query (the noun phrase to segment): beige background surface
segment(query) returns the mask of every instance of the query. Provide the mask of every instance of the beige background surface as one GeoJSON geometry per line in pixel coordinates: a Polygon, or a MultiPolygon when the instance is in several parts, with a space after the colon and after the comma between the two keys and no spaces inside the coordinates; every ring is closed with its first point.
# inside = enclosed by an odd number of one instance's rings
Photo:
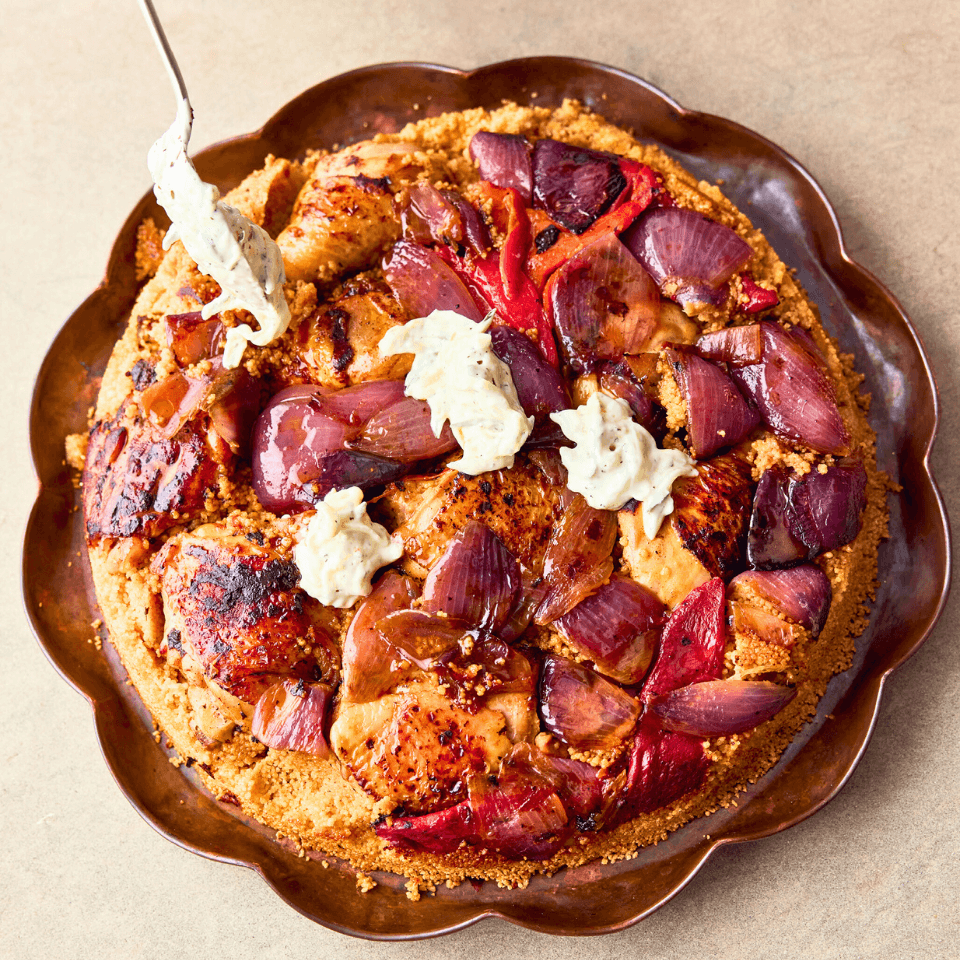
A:
{"type": "MultiPolygon", "coordinates": [[[[76,0],[66,3],[0,1],[0,219],[3,492],[1,501],[3,637],[0,653],[0,957],[502,957],[947,958],[960,956],[960,657],[960,594],[923,650],[890,682],[872,744],[846,790],[820,814],[782,835],[718,853],[680,896],[643,924],[616,936],[562,941],[490,921],[443,940],[421,944],[371,945],[326,931],[289,910],[251,871],[199,859],[155,835],[120,795],[100,756],[88,705],[52,671],[31,636],[19,600],[19,543],[36,485],[27,448],[26,421],[32,381],[54,332],[99,280],[114,234],[148,183],[145,151],[172,119],[172,97],[134,0],[76,0]]],[[[954,185],[960,153],[960,10],[956,3],[850,0],[842,4],[733,0],[712,4],[629,2],[460,2],[205,0],[156,0],[187,79],[197,115],[193,147],[253,129],[298,91],[340,71],[379,61],[411,59],[468,67],[529,54],[569,54],[603,61],[646,77],[685,105],[735,119],[788,149],[818,178],[838,211],[851,254],[889,286],[915,321],[938,376],[944,413],[934,464],[949,506],[960,517],[960,327],[956,279],[960,265],[960,207],[954,185]]]]}

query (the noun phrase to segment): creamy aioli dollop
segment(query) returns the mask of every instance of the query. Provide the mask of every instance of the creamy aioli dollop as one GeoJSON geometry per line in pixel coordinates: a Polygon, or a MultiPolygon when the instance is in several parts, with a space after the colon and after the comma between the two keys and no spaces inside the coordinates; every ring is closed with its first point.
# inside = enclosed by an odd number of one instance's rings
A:
{"type": "Polygon", "coordinates": [[[632,419],[630,407],[625,401],[596,392],[579,408],[550,414],[551,419],[558,424],[566,437],[575,443],[574,448],[560,448],[561,459],[568,472],[567,487],[583,495],[589,505],[597,509],[617,510],[632,498],[641,501],[645,536],[654,538],[663,519],[673,511],[672,485],[678,477],[696,475],[695,462],[682,451],[658,448],[651,434],[632,419]]]}
{"type": "Polygon", "coordinates": [[[525,415],[519,402],[509,366],[494,354],[488,329],[492,321],[489,317],[479,324],[452,311],[433,311],[430,315],[390,329],[380,341],[380,352],[385,355],[413,352],[415,359],[405,381],[405,395],[426,401],[431,409],[431,429],[439,437],[445,421],[449,421],[452,432],[463,450],[463,458],[447,465],[469,475],[512,467],[517,452],[530,434],[534,421],[525,415]]]}
{"type": "Polygon", "coordinates": [[[155,184],[154,195],[173,222],[162,243],[166,250],[179,238],[201,272],[213,278],[221,287],[221,295],[203,307],[201,313],[204,319],[222,311],[235,309],[246,310],[253,314],[261,328],[256,332],[246,323],[227,330],[224,353],[224,367],[238,367],[247,342],[263,347],[285,332],[290,322],[290,313],[283,291],[285,272],[279,247],[262,228],[252,222],[233,207],[219,200],[219,189],[200,178],[187,152],[192,126],[192,113],[187,99],[181,99],[175,121],[149,152],[148,165],[155,184]]]}
{"type": "Polygon", "coordinates": [[[297,537],[294,549],[294,558],[301,575],[300,585],[308,594],[326,605],[341,608],[349,608],[372,591],[372,576],[382,567],[400,558],[404,552],[402,544],[392,539],[384,527],[371,521],[367,514],[362,491],[358,486],[332,491],[316,506],[316,512],[297,537]]]}

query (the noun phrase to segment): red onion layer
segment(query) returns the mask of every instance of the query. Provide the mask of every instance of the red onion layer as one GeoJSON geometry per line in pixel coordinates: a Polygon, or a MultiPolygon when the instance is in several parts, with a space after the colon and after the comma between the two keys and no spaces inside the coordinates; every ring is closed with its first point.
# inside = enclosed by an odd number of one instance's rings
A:
{"type": "Polygon", "coordinates": [[[519,565],[514,557],[489,527],[477,521],[470,521],[450,542],[433,566],[424,583],[422,609],[431,612],[440,612],[473,626],[496,632],[504,625],[514,608],[521,582],[519,565]]]}
{"type": "Polygon", "coordinates": [[[660,312],[660,300],[657,284],[612,232],[584,248],[552,274],[546,286],[544,300],[568,363],[578,373],[592,372],[603,359],[614,359],[640,352],[655,328],[660,312]]]}
{"type": "Polygon", "coordinates": [[[544,660],[540,684],[540,707],[545,729],[576,750],[604,750],[617,746],[632,730],[640,713],[641,705],[618,686],[602,677],[585,665],[554,655],[548,655],[544,660]]]}
{"type": "Polygon", "coordinates": [[[801,478],[779,465],[770,468],[762,476],[755,495],[747,543],[748,562],[752,568],[765,569],[794,565],[849,543],[859,532],[866,503],[866,475],[862,461],[846,458],[822,470],[817,466],[801,478]]]}
{"type": "Polygon", "coordinates": [[[832,587],[829,579],[820,568],[811,564],[804,564],[784,570],[752,570],[741,573],[730,582],[731,589],[741,586],[756,593],[760,598],[776,606],[784,616],[808,629],[815,636],[819,635],[827,618],[832,597],[832,587]]]}
{"type": "Polygon", "coordinates": [[[660,207],[649,211],[622,236],[623,242],[659,285],[662,294],[681,303],[696,302],[722,303],[727,295],[726,285],[730,278],[749,261],[753,254],[752,248],[731,229],[690,210],[674,207],[660,207]]]}
{"type": "Polygon", "coordinates": [[[532,165],[533,175],[533,207],[546,211],[556,222],[577,234],[582,234],[608,209],[627,187],[627,180],[620,168],[619,158],[614,155],[577,147],[551,139],[541,139],[534,144],[532,165]]]}
{"type": "Polygon", "coordinates": [[[609,582],[553,623],[570,646],[583,656],[593,661],[598,671],[621,683],[630,685],[639,683],[647,672],[658,644],[666,608],[654,594],[628,577],[614,574],[609,582]]]}
{"type": "Polygon", "coordinates": [[[408,608],[420,591],[414,581],[393,571],[387,571],[375,585],[372,593],[361,603],[351,622],[343,643],[342,656],[342,698],[350,702],[361,703],[373,701],[388,691],[404,671],[404,667],[395,665],[396,654],[377,628],[377,624],[390,614],[408,608]]]}
{"type": "Polygon", "coordinates": [[[723,448],[737,444],[760,424],[760,415],[744,399],[733,380],[719,367],[691,352],[666,349],[666,356],[674,372],[686,404],[688,440],[695,459],[706,459],[723,448]]]}
{"type": "Polygon", "coordinates": [[[582,495],[578,494],[557,525],[546,548],[544,556],[544,579],[549,589],[535,617],[537,624],[549,623],[569,611],[608,580],[613,570],[612,552],[617,533],[617,521],[615,512],[596,510],[588,505],[582,495]]]}
{"type": "Polygon", "coordinates": [[[526,205],[530,206],[532,197],[532,144],[523,136],[480,131],[472,137],[469,147],[471,159],[477,164],[480,178],[488,181],[501,188],[517,189],[526,205]]]}
{"type": "Polygon", "coordinates": [[[821,453],[845,454],[849,452],[850,438],[839,412],[832,384],[822,356],[810,336],[798,328],[787,331],[773,320],[762,320],[759,324],[763,338],[762,359],[760,363],[735,368],[732,372],[746,395],[753,401],[767,426],[781,439],[801,443],[821,453]]]}
{"type": "Polygon", "coordinates": [[[696,348],[700,355],[706,359],[719,362],[724,362],[736,366],[759,363],[762,356],[762,336],[759,324],[755,323],[737,327],[730,327],[701,336],[697,341],[696,348]]]}
{"type": "Polygon", "coordinates": [[[647,707],[659,718],[666,729],[699,737],[726,736],[743,733],[770,719],[795,697],[797,690],[770,682],[729,679],[701,682],[652,698],[647,707]]]}
{"type": "Polygon", "coordinates": [[[307,684],[302,681],[285,680],[268,688],[258,700],[255,706],[251,729],[254,736],[269,748],[299,751],[322,757],[330,756],[330,750],[325,731],[326,714],[332,698],[332,689],[326,684],[307,684]]]}
{"type": "Polygon", "coordinates": [[[412,317],[425,317],[435,310],[450,310],[477,322],[483,320],[483,314],[460,278],[434,251],[410,242],[402,240],[395,244],[389,257],[384,264],[384,272],[386,280],[397,299],[412,317]]]}

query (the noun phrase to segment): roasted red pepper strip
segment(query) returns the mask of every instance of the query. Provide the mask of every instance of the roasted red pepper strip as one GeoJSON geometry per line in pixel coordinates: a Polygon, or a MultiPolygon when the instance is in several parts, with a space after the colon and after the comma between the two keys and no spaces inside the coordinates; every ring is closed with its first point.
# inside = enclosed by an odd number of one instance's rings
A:
{"type": "Polygon", "coordinates": [[[522,197],[516,189],[498,187],[487,181],[481,181],[478,186],[478,193],[484,199],[490,199],[490,214],[496,228],[505,238],[500,251],[500,273],[505,294],[511,300],[520,297],[524,282],[524,263],[531,241],[530,224],[522,197]]]}
{"type": "Polygon", "coordinates": [[[547,279],[554,270],[590,243],[609,233],[620,234],[661,194],[665,200],[668,196],[663,189],[661,179],[649,167],[627,158],[621,158],[620,163],[621,170],[627,179],[628,185],[609,211],[598,218],[595,223],[582,234],[577,235],[552,222],[542,214],[536,214],[537,235],[552,224],[559,232],[556,241],[543,252],[538,252],[535,246],[530,251],[526,261],[526,273],[541,292],[547,279]]]}
{"type": "Polygon", "coordinates": [[[758,313],[776,306],[779,302],[778,294],[773,290],[768,289],[757,284],[749,274],[744,273],[739,276],[740,285],[737,300],[738,309],[745,313],[758,313]]]}
{"type": "Polygon", "coordinates": [[[536,333],[539,346],[546,360],[554,367],[558,367],[558,357],[552,328],[541,305],[537,289],[525,274],[520,274],[518,295],[513,297],[507,295],[502,277],[501,254],[495,251],[484,258],[460,257],[450,247],[438,247],[436,252],[459,276],[480,305],[495,312],[500,322],[528,334],[532,331],[536,333]]]}

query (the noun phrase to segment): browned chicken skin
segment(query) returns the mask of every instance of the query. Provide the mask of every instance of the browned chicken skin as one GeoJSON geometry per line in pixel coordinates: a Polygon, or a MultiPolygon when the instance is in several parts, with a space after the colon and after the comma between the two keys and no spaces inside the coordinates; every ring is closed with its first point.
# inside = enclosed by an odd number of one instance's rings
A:
{"type": "Polygon", "coordinates": [[[299,572],[295,564],[285,559],[268,545],[229,531],[224,524],[207,524],[190,533],[172,537],[154,561],[154,569],[159,573],[166,623],[166,647],[172,661],[182,656],[184,673],[198,667],[203,679],[244,704],[252,704],[273,681],[291,676],[333,682],[339,677],[339,655],[315,614],[319,605],[298,588],[299,572]]]}
{"type": "Polygon", "coordinates": [[[422,168],[411,159],[411,145],[363,143],[320,160],[312,177],[299,193],[290,221],[277,238],[284,262],[288,281],[317,281],[324,284],[348,271],[358,270],[368,266],[380,251],[400,236],[400,222],[394,211],[393,192],[401,183],[414,178],[422,168]]]}
{"type": "Polygon", "coordinates": [[[640,507],[635,512],[625,509],[618,514],[624,563],[633,578],[656,594],[668,607],[673,608],[694,588],[715,576],[729,576],[742,569],[742,556],[753,493],[749,464],[732,452],[697,464],[698,477],[678,479],[673,488],[674,511],[662,525],[656,537],[651,540],[644,534],[640,507]]]}
{"type": "Polygon", "coordinates": [[[372,380],[403,379],[409,371],[411,363],[410,355],[381,356],[379,349],[379,341],[388,330],[405,322],[407,317],[391,294],[379,291],[370,291],[341,298],[333,302],[321,305],[299,325],[295,335],[298,348],[296,361],[281,373],[281,378],[289,382],[310,382],[337,389],[372,380]]]}
{"type": "Polygon", "coordinates": [[[83,478],[84,511],[88,542],[104,537],[155,536],[175,525],[197,516],[203,511],[207,491],[215,486],[223,465],[231,455],[215,434],[208,435],[196,422],[188,424],[171,439],[164,439],[156,428],[128,410],[132,406],[125,403],[112,419],[97,422],[91,431],[83,478]]]}
{"type": "Polygon", "coordinates": [[[376,506],[377,514],[391,531],[400,535],[404,541],[405,557],[413,561],[410,572],[421,575],[431,567],[450,539],[472,519],[487,524],[521,564],[539,571],[545,548],[561,510],[562,488],[552,486],[540,472],[522,456],[518,456],[513,469],[506,471],[492,471],[473,477],[449,469],[433,477],[408,479],[391,484],[376,506]]]}
{"type": "MultiPolygon", "coordinates": [[[[465,799],[468,777],[493,771],[513,744],[507,735],[508,721],[504,711],[483,706],[473,714],[453,703],[427,679],[369,703],[343,705],[331,729],[331,746],[359,784],[373,796],[412,813],[426,813],[465,799]]],[[[501,699],[529,700],[519,694],[501,695],[501,699]]],[[[511,715],[510,724],[516,725],[515,717],[511,715]]]]}

